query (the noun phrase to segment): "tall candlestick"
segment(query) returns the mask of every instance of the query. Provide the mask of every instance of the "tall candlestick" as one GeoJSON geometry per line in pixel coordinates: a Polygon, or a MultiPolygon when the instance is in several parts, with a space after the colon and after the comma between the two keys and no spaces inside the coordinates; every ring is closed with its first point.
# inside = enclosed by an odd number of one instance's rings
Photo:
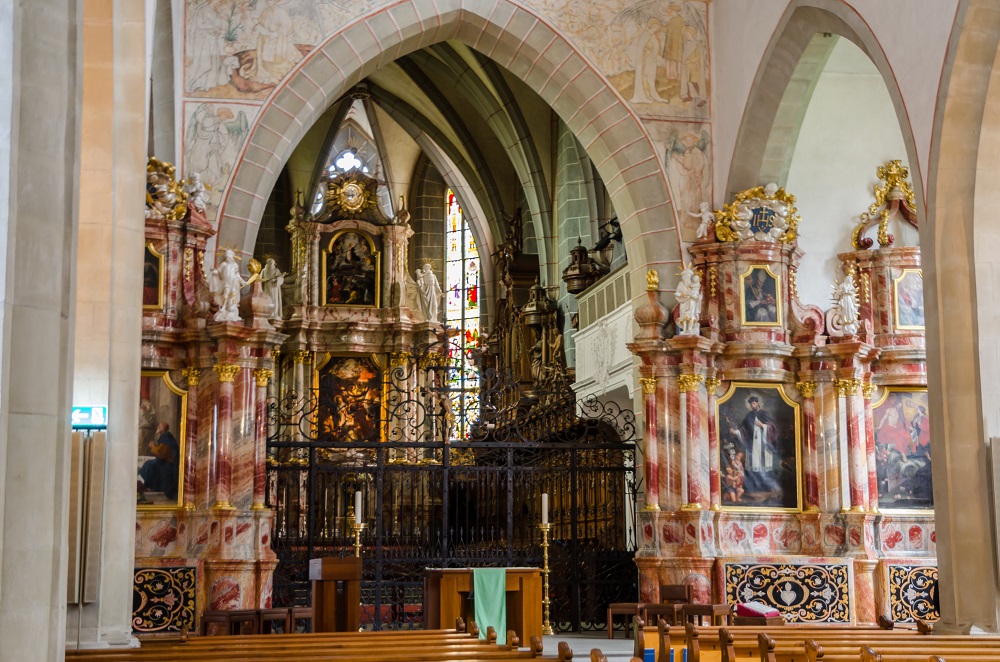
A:
{"type": "Polygon", "coordinates": [[[548,513],[548,494],[544,492],[541,496],[542,511],[541,520],[541,524],[549,524],[548,513]]]}
{"type": "Polygon", "coordinates": [[[362,495],[361,491],[356,491],[355,496],[355,506],[354,510],[355,518],[355,524],[359,526],[362,522],[362,495]]]}

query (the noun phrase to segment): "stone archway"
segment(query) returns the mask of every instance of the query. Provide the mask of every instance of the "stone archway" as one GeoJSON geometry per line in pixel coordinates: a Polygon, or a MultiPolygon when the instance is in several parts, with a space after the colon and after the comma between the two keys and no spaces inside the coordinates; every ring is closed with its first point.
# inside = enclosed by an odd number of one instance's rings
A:
{"type": "MultiPolygon", "coordinates": [[[[780,143],[790,136],[797,136],[804,114],[804,105],[798,113],[785,102],[784,94],[794,75],[804,73],[796,68],[810,50],[815,35],[827,33],[844,37],[859,47],[878,69],[889,93],[902,134],[915,191],[924,191],[915,139],[901,94],[888,60],[872,30],[855,10],[841,0],[794,0],[786,10],[774,32],[759,66],[741,123],[727,181],[726,200],[739,191],[761,184],[776,171],[787,170],[788,164],[774,163],[775,159],[791,159],[793,149],[783,149],[780,143]]],[[[810,74],[818,77],[822,70],[820,66],[810,74]]],[[[918,206],[923,206],[923,199],[918,195],[918,206]]]]}
{"type": "MultiPolygon", "coordinates": [[[[275,179],[297,143],[332,101],[390,59],[448,39],[459,40],[490,58],[534,89],[567,124],[591,157],[605,182],[620,219],[632,266],[633,292],[641,293],[645,265],[670,265],[680,262],[680,242],[667,185],[666,174],[649,135],[636,114],[601,74],[556,30],[531,11],[508,0],[479,8],[454,0],[436,2],[437,13],[423,15],[417,0],[406,0],[372,12],[341,28],[311,52],[265,102],[245,144],[220,207],[218,243],[252,251],[258,222],[275,179]]],[[[661,288],[670,289],[676,277],[674,269],[663,266],[661,288]]]]}

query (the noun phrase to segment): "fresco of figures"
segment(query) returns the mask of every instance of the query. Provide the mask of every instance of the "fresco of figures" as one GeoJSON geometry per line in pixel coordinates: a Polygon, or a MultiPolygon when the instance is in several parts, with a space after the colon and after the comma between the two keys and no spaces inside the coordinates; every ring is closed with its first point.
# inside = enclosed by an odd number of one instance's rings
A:
{"type": "Polygon", "coordinates": [[[734,383],[716,403],[720,440],[719,450],[720,458],[721,505],[731,509],[761,509],[795,511],[800,508],[799,471],[799,440],[800,434],[798,405],[785,396],[782,385],[734,383]]]}
{"type": "Polygon", "coordinates": [[[933,509],[932,472],[929,423],[927,414],[928,400],[926,389],[889,388],[873,406],[873,416],[880,509],[933,509]]]}
{"type": "Polygon", "coordinates": [[[208,193],[207,214],[212,219],[221,201],[221,194],[236,163],[243,144],[249,133],[249,128],[259,109],[256,105],[244,104],[189,102],[185,104],[184,162],[185,174],[199,173],[208,193]]]}
{"type": "Polygon", "coordinates": [[[696,212],[702,202],[712,202],[712,174],[713,170],[710,125],[706,123],[678,122],[647,120],[646,124],[655,143],[662,156],[683,242],[694,242],[697,238],[697,231],[700,221],[696,212]]]}

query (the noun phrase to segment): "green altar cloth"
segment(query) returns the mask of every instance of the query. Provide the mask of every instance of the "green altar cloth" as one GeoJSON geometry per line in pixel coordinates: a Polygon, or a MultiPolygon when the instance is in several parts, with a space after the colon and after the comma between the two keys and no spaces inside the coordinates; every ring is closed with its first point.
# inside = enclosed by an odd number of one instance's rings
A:
{"type": "Polygon", "coordinates": [[[506,644],[506,568],[477,568],[472,570],[473,576],[473,597],[475,613],[475,620],[480,630],[480,638],[485,638],[488,625],[494,627],[497,633],[497,644],[506,644]]]}

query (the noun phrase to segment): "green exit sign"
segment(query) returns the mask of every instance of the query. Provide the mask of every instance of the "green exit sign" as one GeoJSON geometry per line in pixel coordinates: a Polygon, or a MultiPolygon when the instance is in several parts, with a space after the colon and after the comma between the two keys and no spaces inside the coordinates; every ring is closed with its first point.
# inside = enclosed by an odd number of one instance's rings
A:
{"type": "Polygon", "coordinates": [[[71,427],[74,429],[105,429],[107,426],[107,408],[103,407],[85,406],[87,407],[73,406],[71,412],[71,427]]]}

